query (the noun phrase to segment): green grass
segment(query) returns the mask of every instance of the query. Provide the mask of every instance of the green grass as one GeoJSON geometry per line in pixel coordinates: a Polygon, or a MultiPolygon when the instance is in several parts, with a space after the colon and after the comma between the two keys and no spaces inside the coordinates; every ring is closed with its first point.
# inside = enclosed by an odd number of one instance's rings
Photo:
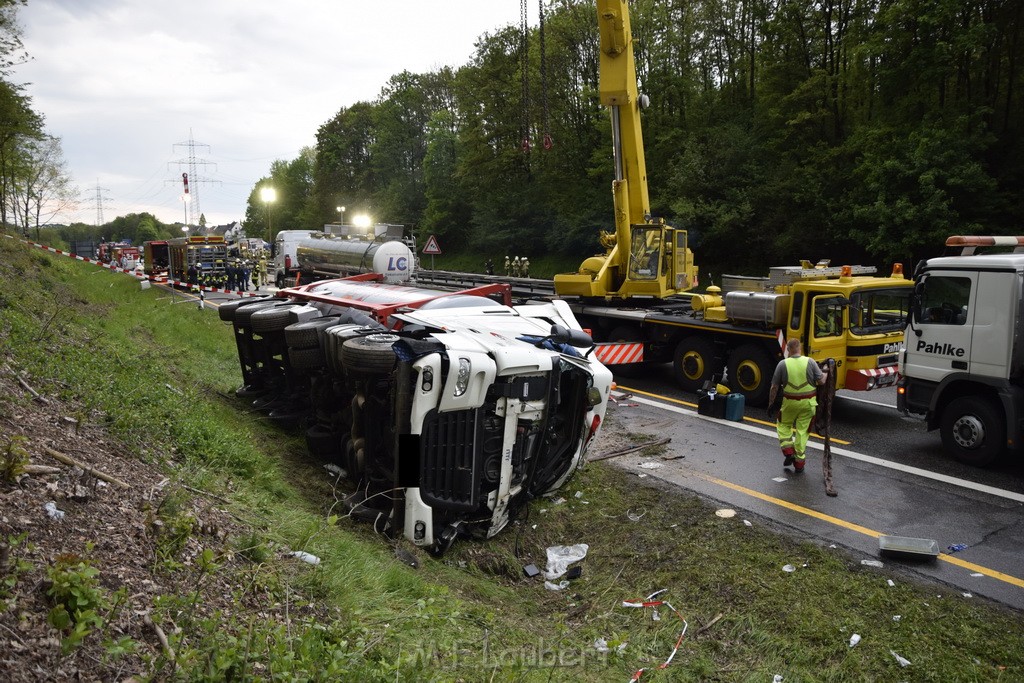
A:
{"type": "Polygon", "coordinates": [[[0,239],[0,335],[8,363],[28,374],[35,389],[81,405],[80,422],[105,425],[141,459],[162,468],[174,481],[224,497],[251,529],[232,543],[240,558],[229,570],[239,573],[237,602],[248,605],[262,591],[295,610],[291,629],[245,614],[201,615],[189,595],[163,595],[155,613],[173,615],[182,632],[171,637],[179,655],[177,676],[196,680],[259,679],[378,680],[623,681],[645,666],[644,681],[769,681],[778,673],[787,681],[1012,681],[1024,679],[1024,630],[1020,614],[936,585],[912,585],[904,576],[866,569],[839,550],[795,541],[758,525],[714,516],[714,507],[692,496],[647,485],[605,463],[589,465],[561,493],[566,502],[535,500],[527,515],[490,541],[461,541],[440,560],[418,553],[420,569],[408,568],[394,557],[396,543],[341,515],[331,483],[297,436],[276,430],[231,396],[241,379],[230,328],[210,312],[173,301],[159,289],[141,290],[134,280],[0,239]],[[566,591],[552,592],[521,574],[523,564],[545,565],[545,547],[584,542],[591,546],[580,577],[566,591]],[[659,589],[690,626],[674,663],[665,671],[656,669],[672,649],[683,625],[672,611],[622,607],[622,601],[644,597],[659,589]],[[304,549],[324,559],[319,568],[280,566],[270,548],[304,549]],[[627,645],[622,653],[599,654],[592,646],[596,638],[627,645]],[[855,631],[864,641],[852,650],[846,643],[855,631]],[[890,649],[913,663],[901,670],[890,649]],[[784,563],[799,567],[793,574],[780,571],[784,563]]]}

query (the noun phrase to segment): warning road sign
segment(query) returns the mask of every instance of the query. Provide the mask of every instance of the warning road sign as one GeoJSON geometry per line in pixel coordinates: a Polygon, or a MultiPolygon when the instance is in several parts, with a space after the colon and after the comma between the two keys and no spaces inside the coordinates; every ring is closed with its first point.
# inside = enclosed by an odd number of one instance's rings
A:
{"type": "Polygon", "coordinates": [[[423,254],[432,255],[440,255],[442,252],[434,235],[430,235],[422,251],[423,254]]]}

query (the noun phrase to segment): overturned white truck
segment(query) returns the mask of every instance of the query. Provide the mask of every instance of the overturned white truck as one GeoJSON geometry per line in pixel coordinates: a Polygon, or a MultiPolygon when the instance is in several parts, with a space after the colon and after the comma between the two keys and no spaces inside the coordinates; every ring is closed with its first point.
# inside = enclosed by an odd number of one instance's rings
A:
{"type": "Polygon", "coordinates": [[[282,290],[276,297],[234,302],[220,307],[220,317],[233,323],[244,383],[236,393],[277,421],[303,427],[310,450],[319,457],[337,460],[356,489],[346,501],[354,514],[372,521],[379,532],[404,535],[415,544],[440,554],[459,536],[490,537],[500,532],[531,499],[558,489],[583,462],[585,454],[603,422],[612,381],[611,372],[589,354],[593,343],[563,302],[511,306],[508,285],[492,285],[453,293],[383,283],[380,275],[369,274],[282,290]]]}

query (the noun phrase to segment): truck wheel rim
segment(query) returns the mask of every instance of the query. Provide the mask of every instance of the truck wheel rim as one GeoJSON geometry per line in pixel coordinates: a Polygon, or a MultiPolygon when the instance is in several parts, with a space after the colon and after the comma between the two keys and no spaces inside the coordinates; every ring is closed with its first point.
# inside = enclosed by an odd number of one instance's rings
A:
{"type": "Polygon", "coordinates": [[[685,376],[691,380],[696,380],[704,375],[704,362],[703,358],[699,353],[690,351],[684,355],[682,361],[682,369],[685,376]]]}
{"type": "Polygon", "coordinates": [[[752,391],[761,385],[762,377],[760,368],[756,362],[749,360],[744,360],[737,365],[736,372],[736,378],[740,388],[745,391],[752,391]]]}
{"type": "Polygon", "coordinates": [[[964,415],[954,422],[952,432],[954,439],[960,447],[967,449],[973,449],[978,447],[984,443],[985,434],[983,423],[976,417],[972,415],[964,415]]]}

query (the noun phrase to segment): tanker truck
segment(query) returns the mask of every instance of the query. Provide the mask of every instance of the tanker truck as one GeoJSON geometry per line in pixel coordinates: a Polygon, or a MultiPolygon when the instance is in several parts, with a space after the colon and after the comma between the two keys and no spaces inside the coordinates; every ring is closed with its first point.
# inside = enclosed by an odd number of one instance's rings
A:
{"type": "Polygon", "coordinates": [[[409,280],[415,268],[414,253],[406,243],[400,240],[403,226],[374,226],[382,229],[371,234],[355,232],[336,233],[333,229],[349,226],[325,226],[333,231],[309,231],[299,230],[278,232],[275,242],[274,269],[273,278],[279,288],[295,284],[372,272],[383,274],[386,282],[403,282],[409,280]]]}
{"type": "Polygon", "coordinates": [[[353,491],[344,502],[351,516],[371,522],[377,532],[400,536],[439,555],[459,537],[491,538],[523,512],[530,500],[559,489],[580,466],[604,419],[612,381],[611,372],[590,353],[593,343],[563,301],[512,306],[510,286],[496,283],[454,293],[386,283],[384,274],[368,273],[348,278],[309,283],[260,299],[245,299],[220,306],[219,315],[233,324],[244,384],[235,392],[274,423],[303,429],[309,451],[319,459],[338,462],[353,491]]]}

